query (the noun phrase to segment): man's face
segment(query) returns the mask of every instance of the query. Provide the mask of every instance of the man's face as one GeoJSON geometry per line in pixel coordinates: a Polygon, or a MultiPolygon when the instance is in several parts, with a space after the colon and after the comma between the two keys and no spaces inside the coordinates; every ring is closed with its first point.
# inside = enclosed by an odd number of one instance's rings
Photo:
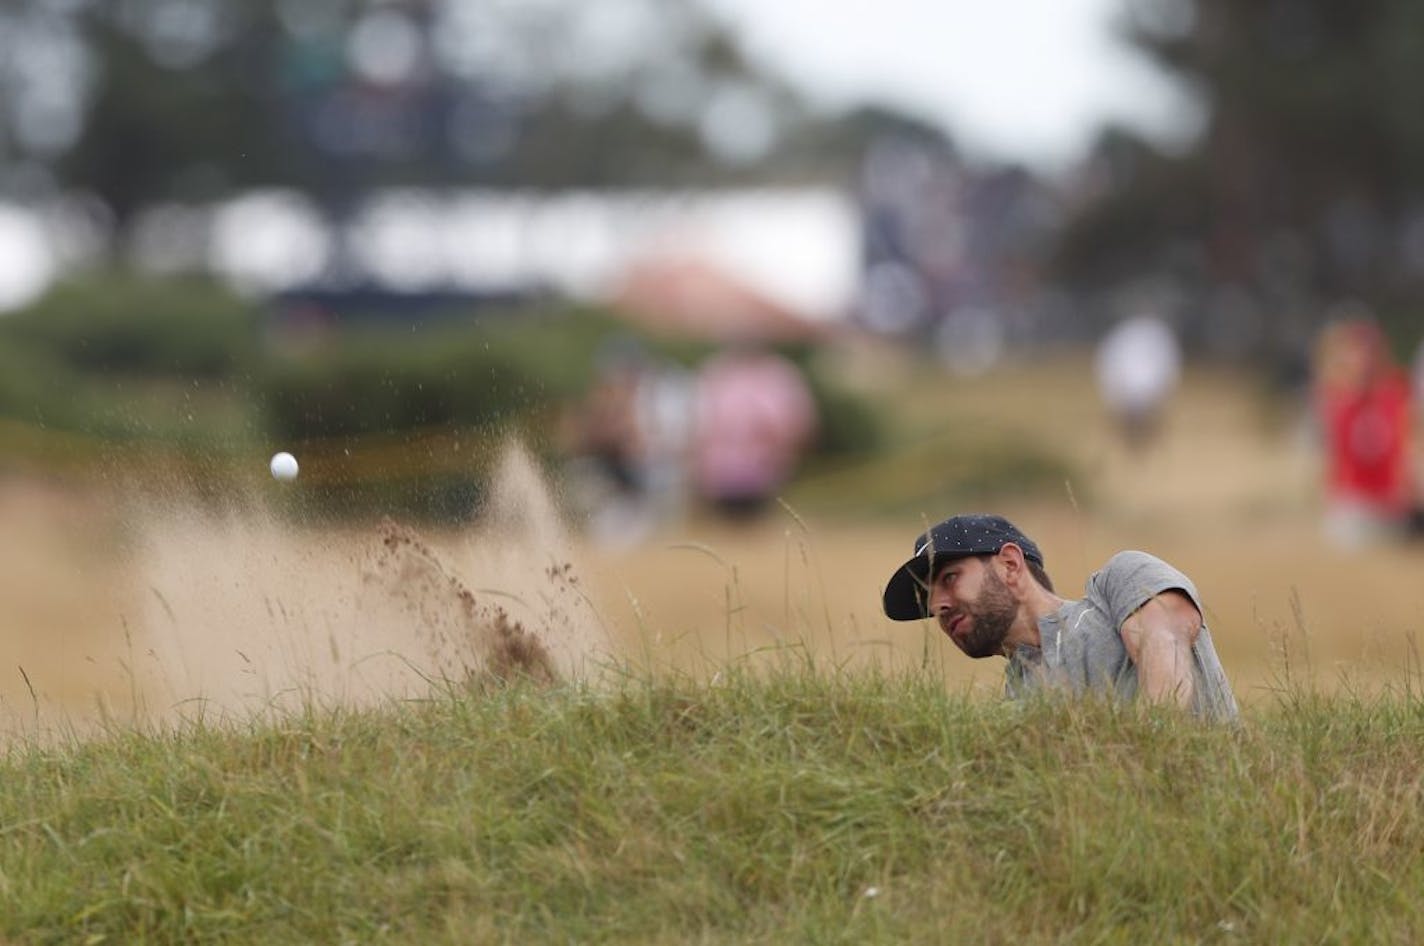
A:
{"type": "Polygon", "coordinates": [[[938,565],[929,592],[929,611],[937,620],[942,631],[969,657],[981,658],[1003,653],[1004,641],[1017,613],[1018,602],[986,558],[967,557],[952,559],[938,565]]]}

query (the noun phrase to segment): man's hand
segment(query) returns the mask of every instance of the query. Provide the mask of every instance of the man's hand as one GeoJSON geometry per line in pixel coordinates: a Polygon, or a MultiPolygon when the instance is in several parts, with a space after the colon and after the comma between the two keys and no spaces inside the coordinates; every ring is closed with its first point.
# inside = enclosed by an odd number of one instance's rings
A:
{"type": "Polygon", "coordinates": [[[1137,668],[1140,698],[1152,703],[1170,703],[1189,710],[1192,706],[1194,694],[1193,657],[1192,648],[1202,627],[1202,616],[1186,593],[1169,589],[1153,597],[1130,616],[1121,626],[1121,636],[1128,654],[1137,668]]]}

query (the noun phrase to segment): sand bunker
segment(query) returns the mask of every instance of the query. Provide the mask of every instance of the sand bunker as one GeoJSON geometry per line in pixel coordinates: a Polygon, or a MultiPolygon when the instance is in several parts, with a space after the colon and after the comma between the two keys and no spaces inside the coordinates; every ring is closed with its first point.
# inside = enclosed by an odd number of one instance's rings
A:
{"type": "Polygon", "coordinates": [[[479,528],[432,534],[390,520],[344,531],[308,532],[255,509],[219,514],[167,508],[144,513],[132,566],[142,596],[133,630],[140,654],[133,671],[145,717],[236,715],[304,705],[362,705],[429,694],[434,688],[522,676],[543,682],[587,678],[609,653],[609,639],[581,586],[569,542],[543,479],[525,451],[514,444],[505,450],[479,528]]]}

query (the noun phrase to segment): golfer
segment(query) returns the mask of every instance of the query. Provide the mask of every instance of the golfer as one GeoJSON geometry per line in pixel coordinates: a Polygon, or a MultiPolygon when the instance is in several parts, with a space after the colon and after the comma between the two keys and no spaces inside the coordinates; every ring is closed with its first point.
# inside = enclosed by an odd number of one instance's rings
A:
{"type": "Polygon", "coordinates": [[[944,633],[969,657],[1006,656],[1006,695],[1013,700],[1047,690],[1103,694],[1177,705],[1203,718],[1225,720],[1237,717],[1237,705],[1204,622],[1202,604],[1193,583],[1178,570],[1144,551],[1120,551],[1088,580],[1084,598],[1070,601],[1055,593],[1038,546],[1007,520],[998,515],[959,515],[940,522],[916,540],[913,556],[893,573],[882,597],[885,614],[898,621],[934,618],[944,633]]]}

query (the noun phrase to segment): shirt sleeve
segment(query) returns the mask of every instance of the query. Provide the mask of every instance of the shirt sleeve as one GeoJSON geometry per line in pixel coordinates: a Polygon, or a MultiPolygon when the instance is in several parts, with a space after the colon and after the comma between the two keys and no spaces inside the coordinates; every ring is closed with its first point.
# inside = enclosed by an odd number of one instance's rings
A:
{"type": "Polygon", "coordinates": [[[1182,572],[1157,557],[1143,551],[1124,551],[1119,553],[1089,579],[1089,593],[1106,609],[1114,628],[1119,629],[1128,618],[1154,596],[1168,590],[1180,590],[1188,596],[1201,614],[1205,614],[1196,587],[1182,572]]]}

